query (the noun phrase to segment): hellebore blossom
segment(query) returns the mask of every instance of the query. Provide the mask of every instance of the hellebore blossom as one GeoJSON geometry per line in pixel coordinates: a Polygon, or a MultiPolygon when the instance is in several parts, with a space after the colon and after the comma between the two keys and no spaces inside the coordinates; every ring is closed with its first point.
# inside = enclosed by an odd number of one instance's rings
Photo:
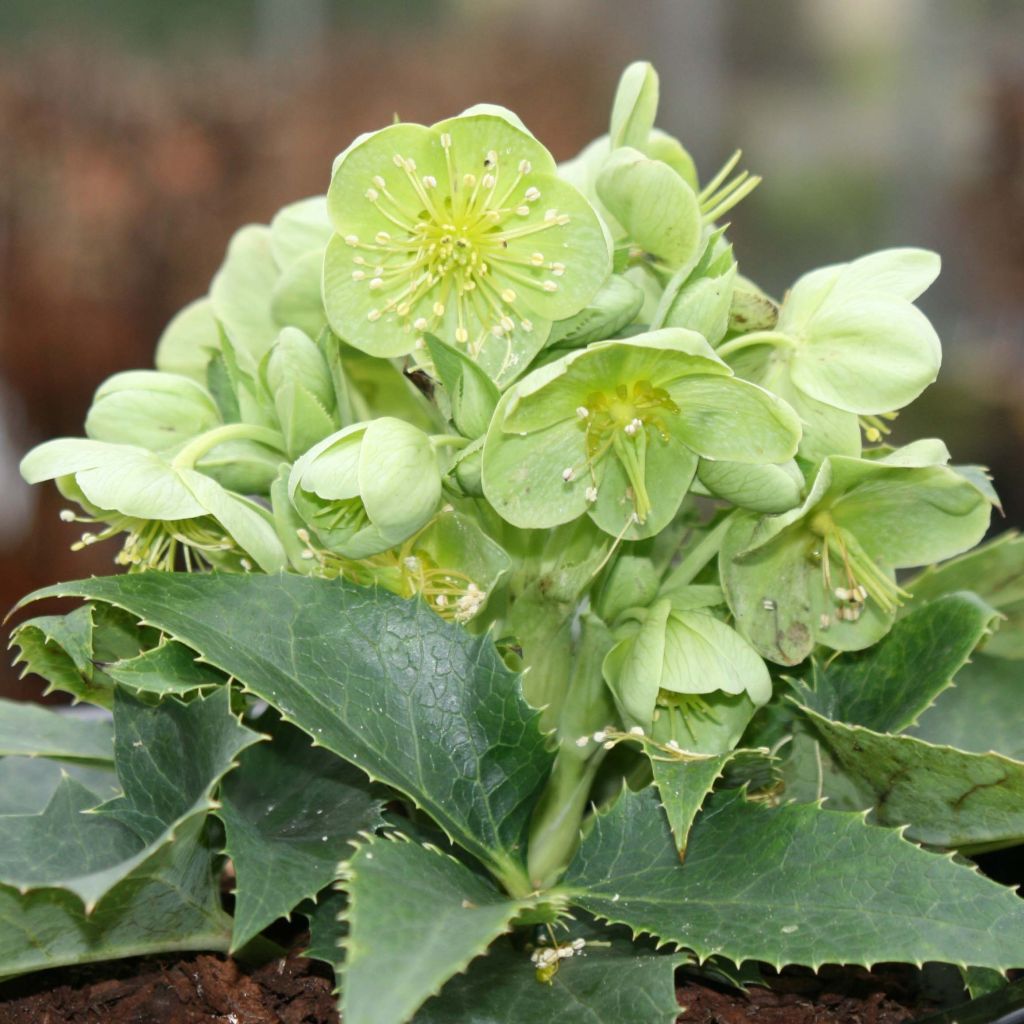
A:
{"type": "MultiPolygon", "coordinates": [[[[643,611],[640,623],[630,622],[616,632],[622,637],[604,659],[603,672],[627,728],[637,727],[661,741],[673,741],[689,752],[712,754],[732,749],[757,707],[767,703],[773,690],[767,667],[750,645],[735,630],[714,615],[701,599],[683,602],[681,608],[668,598],[661,598],[643,611]]],[[[689,588],[697,593],[707,588],[689,588]]]]}
{"type": "Polygon", "coordinates": [[[749,512],[735,512],[721,549],[719,563],[723,588],[738,629],[762,656],[783,665],[795,665],[806,657],[817,643],[836,650],[858,650],[874,643],[887,633],[906,594],[895,581],[894,571],[946,559],[973,547],[985,535],[991,515],[990,488],[946,465],[948,453],[940,441],[921,441],[873,458],[830,456],[822,464],[803,505],[782,515],[759,517],[749,512]]]}
{"type": "Polygon", "coordinates": [[[394,547],[420,530],[436,513],[441,499],[441,473],[430,437],[416,427],[388,416],[365,423],[353,424],[323,439],[295,462],[289,478],[289,496],[301,518],[329,551],[358,560],[394,547]]]}
{"type": "Polygon", "coordinates": [[[133,570],[153,568],[173,570],[180,551],[188,568],[194,564],[247,570],[257,566],[265,572],[278,572],[286,566],[286,555],[266,509],[247,498],[232,493],[193,466],[206,451],[238,428],[251,436],[255,428],[230,424],[199,436],[174,454],[153,452],[142,447],[78,438],[57,439],[35,447],[21,462],[21,474],[29,484],[54,479],[68,498],[77,501],[87,513],[82,517],[69,510],[61,515],[67,521],[104,525],[103,529],[83,534],[80,547],[128,533],[117,561],[133,570]]]}
{"type": "Polygon", "coordinates": [[[328,211],[336,233],[327,246],[322,293],[333,330],[354,346],[376,356],[397,356],[424,349],[427,331],[463,349],[500,383],[519,375],[544,344],[553,321],[570,317],[587,305],[611,271],[611,256],[601,223],[587,200],[572,186],[556,177],[554,159],[514,116],[498,107],[479,107],[435,125],[395,124],[359,139],[337,159],[328,196],[328,211]]]}
{"type": "Polygon", "coordinates": [[[596,343],[531,373],[505,393],[493,416],[483,451],[483,493],[503,518],[516,526],[539,528],[555,526],[588,514],[604,532],[633,539],[655,535],[673,518],[692,481],[699,457],[752,463],[785,461],[796,452],[800,425],[790,407],[767,392],[734,377],[699,335],[682,329],[666,329],[619,340],[596,343]]]}
{"type": "Polygon", "coordinates": [[[768,388],[792,404],[805,424],[800,456],[815,464],[828,454],[860,455],[860,416],[871,440],[888,431],[877,415],[896,411],[914,400],[937,377],[942,349],[933,326],[913,304],[939,273],[940,261],[936,254],[916,249],[883,250],[848,263],[822,268],[799,278],[782,304],[775,327],[731,339],[717,350],[743,378],[768,388]]]}

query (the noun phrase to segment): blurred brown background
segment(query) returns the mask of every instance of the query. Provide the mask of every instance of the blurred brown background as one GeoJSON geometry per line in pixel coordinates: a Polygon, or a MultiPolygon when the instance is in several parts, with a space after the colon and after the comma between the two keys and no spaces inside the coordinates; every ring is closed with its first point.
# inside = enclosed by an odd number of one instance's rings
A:
{"type": "MultiPolygon", "coordinates": [[[[898,421],[897,440],[939,433],[959,460],[985,463],[994,470],[1010,525],[1024,521],[1021,451],[1024,417],[1024,6],[1016,0],[646,0],[179,0],[3,0],[0,4],[0,608],[42,583],[111,571],[111,547],[70,554],[77,530],[58,521],[59,498],[52,487],[27,488],[17,474],[17,460],[30,445],[53,436],[79,433],[92,390],[113,371],[151,365],[154,342],[174,310],[205,291],[232,232],[246,221],[267,221],[283,203],[326,189],[331,159],[358,132],[380,127],[395,115],[429,123],[483,99],[511,106],[561,160],[604,130],[616,79],[625,62],[642,57],[656,62],[662,80],[661,126],[682,137],[706,176],[738,145],[765,183],[731,217],[741,270],[778,295],[804,270],[898,243],[933,247],[944,256],[944,276],[922,303],[943,336],[947,361],[940,383],[898,421]]],[[[34,679],[20,683],[0,663],[0,695],[27,696],[38,691],[34,679]]]]}

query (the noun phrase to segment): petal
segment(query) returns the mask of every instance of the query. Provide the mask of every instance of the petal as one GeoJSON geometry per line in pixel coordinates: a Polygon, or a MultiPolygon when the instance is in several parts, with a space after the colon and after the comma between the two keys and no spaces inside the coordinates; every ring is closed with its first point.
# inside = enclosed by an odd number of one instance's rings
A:
{"type": "Polygon", "coordinates": [[[319,195],[298,201],[285,206],[275,215],[270,224],[270,245],[273,258],[278,267],[284,270],[301,257],[312,251],[322,252],[333,231],[327,211],[326,196],[319,195]]]}
{"type": "Polygon", "coordinates": [[[75,479],[84,494],[93,504],[105,509],[115,510],[131,517],[153,520],[180,520],[198,517],[205,513],[205,509],[182,482],[178,473],[168,462],[156,454],[130,448],[117,462],[110,462],[75,473],[75,479]]]}
{"type": "Polygon", "coordinates": [[[130,455],[138,451],[135,447],[82,438],[61,438],[42,443],[30,450],[20,462],[21,475],[29,485],[90,469],[108,463],[115,465],[121,464],[130,455]]]}
{"type": "Polygon", "coordinates": [[[331,435],[315,445],[295,462],[289,478],[289,493],[293,497],[299,487],[312,492],[325,501],[353,499],[359,496],[359,448],[368,424],[358,422],[331,435]]]}
{"type": "Polygon", "coordinates": [[[373,421],[367,426],[359,453],[359,489],[367,512],[373,525],[394,544],[404,540],[423,526],[437,511],[441,495],[441,478],[436,455],[426,433],[398,419],[383,417],[373,421]]]}
{"type": "Polygon", "coordinates": [[[799,418],[787,404],[762,388],[736,378],[703,375],[682,378],[666,387],[680,411],[666,419],[667,429],[704,458],[751,463],[781,463],[795,455],[801,434],[799,418]]]}
{"type": "Polygon", "coordinates": [[[806,339],[792,354],[792,381],[811,398],[851,412],[869,414],[899,409],[914,400],[937,376],[941,361],[941,348],[937,334],[929,321],[916,307],[899,300],[858,300],[833,307],[827,303],[808,325],[806,339]]]}

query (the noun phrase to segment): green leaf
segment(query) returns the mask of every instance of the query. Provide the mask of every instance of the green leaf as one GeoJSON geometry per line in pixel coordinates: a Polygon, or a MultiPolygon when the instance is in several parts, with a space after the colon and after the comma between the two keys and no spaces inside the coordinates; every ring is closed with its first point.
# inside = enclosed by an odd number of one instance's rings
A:
{"type": "Polygon", "coordinates": [[[1017,663],[999,658],[977,656],[957,673],[954,685],[943,692],[931,707],[924,712],[910,731],[916,737],[934,744],[951,746],[962,750],[982,753],[994,751],[1024,762],[1024,731],[1020,726],[1020,709],[1024,700],[1024,674],[1017,663]]]}
{"type": "Polygon", "coordinates": [[[918,962],[932,960],[1004,969],[1024,962],[1024,903],[1012,892],[947,858],[910,845],[895,832],[866,825],[860,816],[826,811],[814,805],[797,804],[772,808],[746,801],[737,790],[714,795],[691,830],[686,862],[680,866],[675,842],[652,788],[635,795],[626,791],[608,812],[598,815],[561,887],[570,901],[598,916],[691,948],[700,958],[719,954],[737,963],[753,958],[776,965],[839,962],[869,965],[884,960],[918,962]]]}
{"type": "Polygon", "coordinates": [[[847,778],[853,781],[865,796],[862,806],[871,806],[876,819],[883,824],[908,826],[907,835],[916,841],[946,848],[977,850],[1011,845],[1024,840],[1024,763],[996,754],[976,754],[931,744],[910,736],[895,736],[830,721],[809,709],[803,709],[847,778]]]}
{"type": "Polygon", "coordinates": [[[916,602],[927,601],[957,590],[971,590],[1006,617],[997,632],[984,645],[985,653],[995,657],[1024,659],[1024,538],[1014,531],[1008,531],[994,540],[944,564],[930,568],[907,584],[916,602]]]}
{"type": "Polygon", "coordinates": [[[119,791],[117,778],[111,766],[99,763],[62,762],[39,757],[9,756],[0,759],[0,815],[38,814],[44,811],[65,774],[96,795],[95,804],[115,796],[119,791]]]}
{"type": "Polygon", "coordinates": [[[860,652],[845,654],[816,669],[813,690],[800,686],[800,700],[814,711],[834,721],[863,726],[879,732],[901,732],[909,727],[951,683],[954,675],[962,668],[978,644],[987,636],[997,614],[974,594],[961,593],[945,596],[911,611],[877,645],[860,652]]]}
{"type": "Polygon", "coordinates": [[[410,797],[509,886],[529,892],[523,862],[527,820],[552,764],[537,723],[538,717],[523,701],[518,680],[503,664],[492,642],[445,622],[418,603],[333,580],[285,576],[141,573],[58,585],[35,596],[89,596],[118,605],[156,625],[201,654],[206,661],[233,676],[325,746],[410,797]]]}
{"type": "Polygon", "coordinates": [[[729,762],[736,754],[735,750],[698,759],[672,759],[654,754],[650,758],[655,782],[677,846],[680,860],[685,858],[690,829],[705,799],[729,762]]]}
{"type": "Polygon", "coordinates": [[[344,917],[347,906],[347,897],[344,892],[336,889],[329,889],[320,894],[315,904],[304,903],[297,909],[307,917],[310,931],[310,941],[302,955],[319,960],[331,966],[336,975],[340,975],[344,956],[342,945],[343,939],[348,933],[348,927],[344,917]]]}
{"type": "Polygon", "coordinates": [[[548,985],[539,982],[529,956],[506,940],[499,940],[486,956],[474,962],[466,973],[450,979],[439,996],[428,1001],[413,1019],[414,1024],[519,1024],[523,1021],[549,1021],[561,1024],[671,1024],[681,1011],[675,997],[674,972],[681,957],[656,953],[618,937],[597,936],[578,955],[563,961],[548,985]]]}
{"type": "Polygon", "coordinates": [[[136,691],[145,691],[163,696],[172,694],[181,695],[224,685],[228,681],[223,673],[197,660],[195,653],[183,645],[171,640],[131,658],[104,665],[104,672],[117,682],[136,691]]]}
{"type": "MultiPolygon", "coordinates": [[[[270,721],[271,742],[252,747],[241,755],[238,768],[229,774],[222,785],[218,815],[226,827],[226,851],[233,861],[237,878],[232,949],[238,949],[276,919],[288,916],[303,899],[312,897],[338,877],[338,865],[348,853],[347,840],[380,826],[382,801],[372,791],[363,773],[328,751],[312,746],[306,734],[284,723],[270,721]]],[[[257,726],[267,729],[268,723],[261,717],[257,726]]]]}
{"type": "Polygon", "coordinates": [[[71,778],[63,779],[42,814],[11,816],[5,820],[5,843],[0,852],[0,882],[22,889],[61,888],[77,894],[89,913],[107,892],[172,839],[181,826],[196,818],[202,819],[213,805],[212,792],[239,752],[258,739],[230,713],[228,689],[222,688],[206,699],[200,698],[186,705],[170,699],[155,707],[120,692],[115,695],[114,713],[115,759],[123,794],[98,807],[96,795],[71,778]]]}
{"type": "Polygon", "coordinates": [[[202,820],[194,819],[183,826],[174,841],[140,864],[104,898],[95,911],[87,917],[78,898],[69,892],[49,888],[23,894],[0,884],[0,978],[9,978],[21,973],[66,965],[185,950],[226,950],[230,933],[230,920],[220,907],[220,890],[213,872],[212,853],[201,837],[202,820]]]}
{"type": "Polygon", "coordinates": [[[33,703],[0,699],[0,755],[22,755],[105,762],[111,762],[114,756],[112,723],[105,720],[89,719],[48,709],[33,703]]]}
{"type": "Polygon", "coordinates": [[[362,845],[346,866],[346,886],[350,901],[342,990],[342,1014],[347,1024],[402,1024],[430,995],[436,995],[447,980],[485,950],[492,940],[507,930],[516,914],[530,906],[531,900],[512,900],[463,864],[439,850],[394,835],[362,845]]]}

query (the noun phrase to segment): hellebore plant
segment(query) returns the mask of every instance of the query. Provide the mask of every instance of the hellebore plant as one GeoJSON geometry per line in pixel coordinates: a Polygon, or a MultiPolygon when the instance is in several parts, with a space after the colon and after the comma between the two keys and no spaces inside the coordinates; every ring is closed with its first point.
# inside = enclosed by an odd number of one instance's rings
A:
{"type": "Polygon", "coordinates": [[[87,961],[193,948],[273,956],[267,926],[294,913],[310,924],[310,955],[335,968],[345,1022],[672,1021],[677,967],[743,986],[765,965],[936,961],[960,968],[972,992],[1002,986],[1001,972],[1024,966],[1024,904],[963,862],[967,855],[1024,842],[1024,761],[1011,671],[1024,655],[1024,544],[1011,534],[979,548],[998,500],[983,469],[954,465],[940,440],[888,444],[894,416],[937,376],[940,342],[915,301],[938,274],[938,257],[915,249],[889,250],[808,273],[778,303],[740,272],[721,218],[759,183],[731,162],[703,185],[683,145],[653,127],[659,88],[653,68],[637,63],[624,72],[607,135],[561,168],[512,112],[484,105],[430,127],[399,123],[359,138],[336,159],[328,190],[238,232],[207,296],[181,311],[158,342],[155,370],[119,374],[99,388],[81,438],[50,440],[24,457],[27,481],[54,480],[71,505],[61,518],[90,525],[79,545],[119,538],[125,574],[55,585],[26,598],[77,597],[75,610],[22,621],[12,639],[24,668],[110,716],[80,719],[26,704],[0,702],[0,977],[87,961]],[[219,880],[230,865],[237,888],[231,914],[221,905],[219,880]]]}

